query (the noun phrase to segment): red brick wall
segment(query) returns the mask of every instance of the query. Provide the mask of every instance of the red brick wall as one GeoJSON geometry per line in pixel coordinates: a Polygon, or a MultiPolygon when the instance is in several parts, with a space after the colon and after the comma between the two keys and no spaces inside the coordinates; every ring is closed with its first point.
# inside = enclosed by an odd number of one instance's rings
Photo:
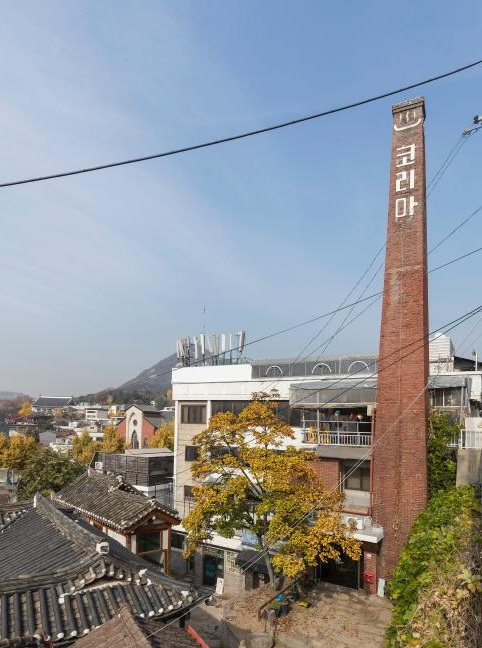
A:
{"type": "Polygon", "coordinates": [[[315,470],[318,475],[323,481],[328,489],[333,489],[338,490],[340,471],[339,461],[336,459],[318,459],[309,462],[310,466],[315,470]]]}
{"type": "Polygon", "coordinates": [[[121,438],[125,441],[126,441],[126,419],[123,419],[117,426],[116,430],[117,434],[117,436],[121,438]]]}
{"type": "Polygon", "coordinates": [[[392,572],[414,520],[427,501],[426,438],[428,411],[428,393],[423,391],[428,379],[428,320],[426,223],[425,200],[424,101],[420,98],[393,106],[393,130],[384,290],[380,339],[377,411],[372,462],[373,478],[373,512],[375,521],[383,526],[384,532],[378,568],[380,577],[388,578],[392,572]]]}
{"type": "Polygon", "coordinates": [[[363,554],[363,588],[366,594],[376,594],[377,590],[377,576],[378,548],[372,545],[364,544],[362,548],[363,554]],[[373,583],[368,582],[369,578],[368,578],[370,574],[373,579],[373,583]]]}

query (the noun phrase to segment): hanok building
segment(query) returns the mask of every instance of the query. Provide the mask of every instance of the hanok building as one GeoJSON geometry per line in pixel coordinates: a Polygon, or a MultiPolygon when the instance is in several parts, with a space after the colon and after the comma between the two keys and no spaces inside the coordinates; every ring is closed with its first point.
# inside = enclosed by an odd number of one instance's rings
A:
{"type": "Polygon", "coordinates": [[[71,407],[75,406],[75,402],[73,396],[44,396],[40,395],[32,404],[32,408],[34,412],[43,413],[50,413],[56,409],[64,410],[71,407]]]}
{"type": "MultiPolygon", "coordinates": [[[[197,648],[206,646],[205,642],[195,640],[189,631],[193,632],[189,625],[187,629],[164,624],[150,619],[145,619],[134,615],[128,607],[124,605],[117,615],[103,625],[79,640],[76,644],[76,648],[197,648]]],[[[197,633],[192,633],[197,637],[197,633]]]]}
{"type": "Polygon", "coordinates": [[[109,538],[113,538],[135,554],[154,564],[163,571],[169,574],[171,547],[171,527],[180,523],[176,510],[162,504],[154,498],[148,498],[121,477],[101,474],[90,469],[71,484],[52,496],[54,502],[61,506],[72,508],[88,522],[106,534],[109,538]]]}
{"type": "Polygon", "coordinates": [[[179,582],[163,574],[150,563],[130,552],[120,544],[83,520],[71,511],[57,508],[53,502],[37,494],[32,505],[2,505],[0,511],[0,646],[39,646],[52,640],[57,647],[72,642],[104,624],[117,615],[123,606],[127,606],[135,617],[157,619],[164,621],[173,620],[188,612],[197,598],[195,592],[179,582]]]}
{"type": "Polygon", "coordinates": [[[173,475],[174,453],[166,448],[142,448],[137,449],[128,449],[123,453],[110,453],[96,452],[90,466],[97,472],[121,477],[125,481],[131,484],[146,496],[155,498],[162,503],[174,509],[173,488],[173,475]]]}

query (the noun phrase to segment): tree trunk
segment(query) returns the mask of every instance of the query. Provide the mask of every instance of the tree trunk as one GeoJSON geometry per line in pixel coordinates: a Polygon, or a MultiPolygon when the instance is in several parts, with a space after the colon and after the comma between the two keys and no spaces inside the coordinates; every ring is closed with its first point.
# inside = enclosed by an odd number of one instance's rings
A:
{"type": "MultiPolygon", "coordinates": [[[[260,542],[262,549],[264,559],[267,567],[269,577],[274,591],[275,589],[275,579],[274,570],[271,561],[267,544],[265,540],[265,535],[259,537],[260,542]]],[[[265,523],[264,525],[266,530],[267,524],[267,520],[265,515],[265,523]]]]}

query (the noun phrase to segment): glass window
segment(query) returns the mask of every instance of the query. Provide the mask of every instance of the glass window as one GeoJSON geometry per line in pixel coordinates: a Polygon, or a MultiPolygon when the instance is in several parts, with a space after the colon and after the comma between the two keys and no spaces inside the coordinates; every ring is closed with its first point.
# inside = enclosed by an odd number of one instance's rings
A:
{"type": "Polygon", "coordinates": [[[181,410],[181,423],[186,424],[206,424],[206,405],[182,405],[181,410]]]}
{"type": "Polygon", "coordinates": [[[185,461],[193,461],[197,459],[198,457],[198,448],[194,446],[185,446],[185,461]]]}
{"type": "Polygon", "coordinates": [[[185,546],[185,536],[181,533],[176,532],[172,532],[171,539],[171,548],[179,550],[184,550],[185,546]]]}
{"type": "Polygon", "coordinates": [[[370,467],[369,462],[364,462],[360,467],[353,463],[348,462],[344,464],[344,489],[353,490],[358,490],[368,492],[370,491],[370,467]]]}

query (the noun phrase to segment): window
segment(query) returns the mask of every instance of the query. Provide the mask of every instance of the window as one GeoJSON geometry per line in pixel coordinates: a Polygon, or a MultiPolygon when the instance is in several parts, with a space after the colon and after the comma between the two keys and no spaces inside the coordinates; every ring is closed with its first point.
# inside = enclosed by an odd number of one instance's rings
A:
{"type": "Polygon", "coordinates": [[[177,550],[184,550],[185,546],[185,535],[181,533],[177,532],[172,532],[171,539],[171,548],[177,550]]]}
{"type": "Polygon", "coordinates": [[[186,424],[206,424],[206,405],[182,405],[181,410],[181,423],[186,424]]]}
{"type": "Polygon", "coordinates": [[[231,412],[237,415],[252,401],[212,401],[212,414],[214,415],[221,412],[231,412]]]}
{"type": "Polygon", "coordinates": [[[198,457],[198,448],[194,446],[185,446],[185,461],[193,461],[197,459],[198,457]]]}
{"type": "Polygon", "coordinates": [[[192,491],[193,487],[192,485],[185,485],[184,488],[184,497],[187,498],[193,498],[194,496],[192,491]]]}
{"type": "Polygon", "coordinates": [[[368,492],[370,491],[370,467],[369,462],[365,462],[360,466],[355,467],[357,464],[348,462],[344,464],[344,490],[356,490],[368,492]]]}
{"type": "Polygon", "coordinates": [[[151,532],[143,533],[137,535],[137,554],[141,556],[145,559],[157,565],[159,567],[163,569],[165,557],[165,553],[162,549],[161,531],[153,531],[151,532]]]}

